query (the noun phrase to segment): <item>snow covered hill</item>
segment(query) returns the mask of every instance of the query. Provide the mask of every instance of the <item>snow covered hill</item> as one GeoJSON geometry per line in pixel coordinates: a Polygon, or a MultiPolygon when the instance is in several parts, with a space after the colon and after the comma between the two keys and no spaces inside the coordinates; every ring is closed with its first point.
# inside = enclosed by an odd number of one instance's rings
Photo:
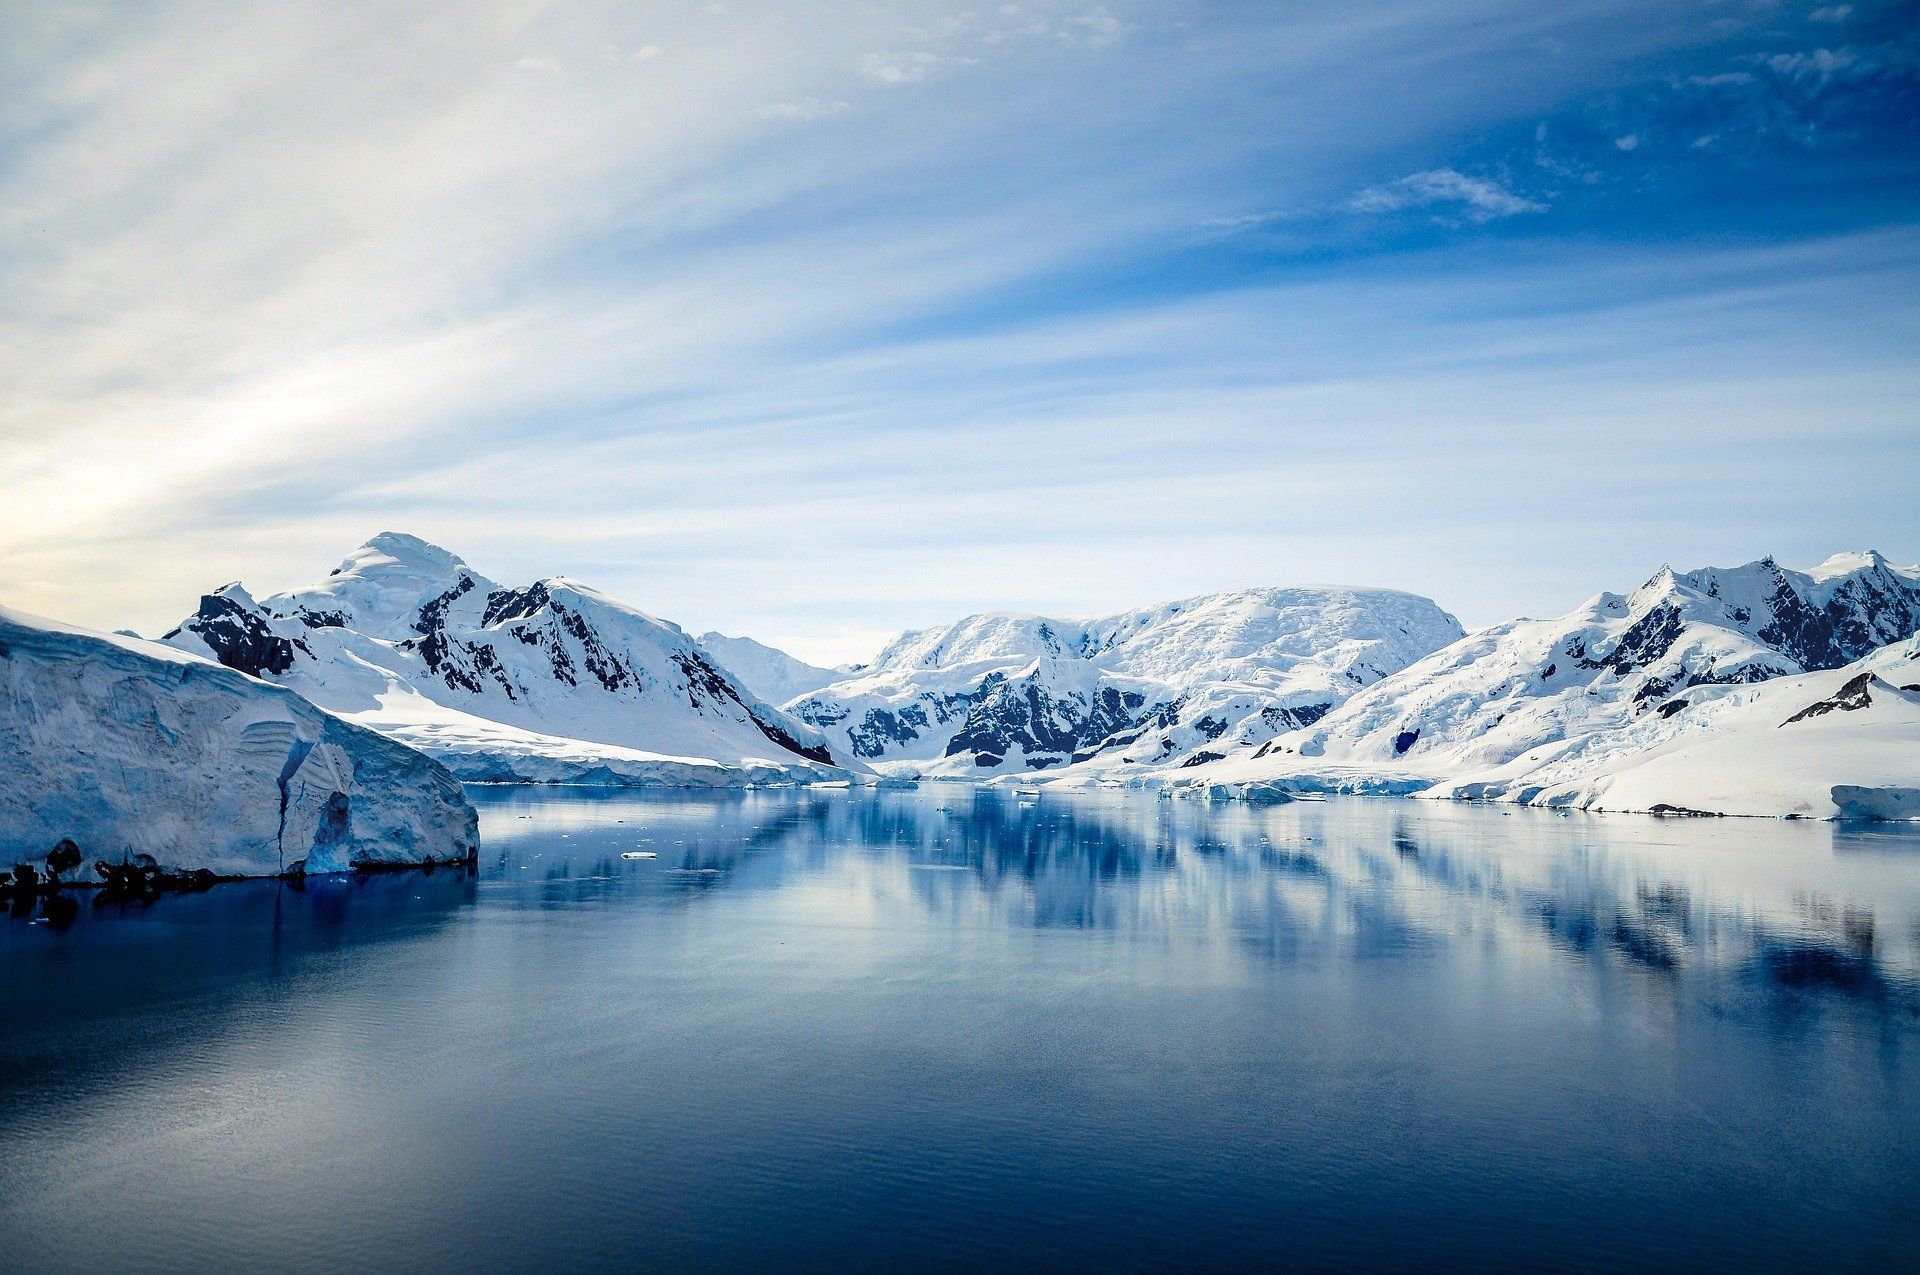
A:
{"type": "Polygon", "coordinates": [[[354,552],[324,581],[256,601],[236,583],[203,598],[197,613],[162,640],[288,687],[332,712],[425,750],[466,780],[686,785],[717,785],[844,776],[845,767],[820,734],[757,697],[680,629],[562,577],[510,589],[485,578],[449,552],[410,536],[384,532],[354,552]]]}
{"type": "Polygon", "coordinates": [[[1767,558],[1738,568],[1658,573],[1631,595],[1600,594],[1568,615],[1550,621],[1519,620],[1476,632],[1360,692],[1308,728],[1288,733],[1212,767],[1201,778],[1213,782],[1292,777],[1305,786],[1407,791],[1458,784],[1485,772],[1524,773],[1561,756],[1572,756],[1645,721],[1675,715],[1700,697],[1689,688],[1752,684],[1843,665],[1920,630],[1920,571],[1897,568],[1871,553],[1837,556],[1808,572],[1792,571],[1767,558]]]}
{"type": "Polygon", "coordinates": [[[819,689],[847,676],[853,670],[824,668],[806,663],[779,649],[745,637],[734,637],[710,631],[694,639],[713,657],[715,663],[729,671],[757,696],[772,704],[783,704],[799,696],[819,689]]]}
{"type": "Polygon", "coordinates": [[[1460,636],[1459,623],[1426,599],[1386,589],[1265,588],[1203,596],[1083,622],[1004,613],[973,615],[946,627],[904,634],[857,675],[790,702],[786,707],[864,760],[908,765],[929,774],[969,777],[1075,767],[1077,773],[1202,763],[1317,720],[1353,693],[1460,636]]]}
{"type": "Polygon", "coordinates": [[[1920,819],[1920,641],[1920,636],[1887,646],[1839,670],[1783,678],[1750,686],[1699,686],[1620,730],[1586,737],[1576,747],[1523,757],[1498,770],[1445,784],[1428,795],[1603,810],[1877,819],[1920,819]]]}
{"type": "Polygon", "coordinates": [[[356,863],[458,861],[476,846],[476,815],[448,770],[409,748],[322,712],[298,696],[169,647],[122,636],[96,633],[0,608],[0,864],[39,860],[63,837],[75,840],[90,861],[148,853],[166,870],[269,875],[299,865],[314,873],[346,870],[356,863]]]}

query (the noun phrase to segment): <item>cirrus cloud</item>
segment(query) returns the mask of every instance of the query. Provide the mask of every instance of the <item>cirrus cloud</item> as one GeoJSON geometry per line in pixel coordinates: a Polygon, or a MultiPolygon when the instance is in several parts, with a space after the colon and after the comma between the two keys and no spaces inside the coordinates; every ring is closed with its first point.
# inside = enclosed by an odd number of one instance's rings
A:
{"type": "Polygon", "coordinates": [[[1485,222],[1498,218],[1546,211],[1547,204],[1520,195],[1493,179],[1467,175],[1450,168],[1422,171],[1361,191],[1348,203],[1352,210],[1369,213],[1384,213],[1423,208],[1441,208],[1473,222],[1485,222]]]}

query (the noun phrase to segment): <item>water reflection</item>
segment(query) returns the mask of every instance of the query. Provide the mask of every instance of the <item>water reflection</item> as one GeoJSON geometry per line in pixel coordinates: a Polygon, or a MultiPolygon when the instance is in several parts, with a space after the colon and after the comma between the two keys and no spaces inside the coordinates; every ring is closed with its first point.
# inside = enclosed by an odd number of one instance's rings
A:
{"type": "Polygon", "coordinates": [[[136,948],[189,928],[211,937],[183,954],[177,972],[188,980],[218,968],[222,948],[269,935],[264,952],[337,947],[424,924],[478,902],[557,909],[616,904],[635,895],[689,902],[727,888],[773,889],[809,877],[944,921],[990,919],[993,925],[1172,934],[1187,942],[1223,942],[1268,959],[1368,959],[1469,942],[1539,943],[1564,956],[1667,978],[1747,979],[1787,990],[1835,993],[1912,1009],[1920,982],[1920,830],[1738,821],[1668,821],[1484,810],[1388,801],[1307,802],[1267,809],[1109,794],[1047,795],[1035,801],[996,790],[953,787],[907,793],[777,792],[648,796],[613,791],[481,790],[486,848],[480,872],[317,879],[300,888],[262,882],[128,902],[74,891],[14,910],[12,948],[25,961],[57,935],[136,948]],[[629,849],[658,857],[623,861],[629,849]]]}
{"type": "Polygon", "coordinates": [[[1497,942],[1651,976],[1831,993],[1913,1008],[1920,965],[1920,830],[1748,821],[1671,821],[1352,800],[1259,809],[1120,794],[1047,795],[1035,801],[998,790],[954,788],[905,793],[752,793],[659,799],[597,793],[564,800],[507,791],[485,795],[492,880],[510,887],[537,877],[546,905],[571,906],[639,891],[687,899],[729,888],[772,889],[805,879],[944,922],[1160,934],[1188,943],[1224,943],[1265,959],[1361,960],[1415,955],[1451,945],[1497,942]],[[658,860],[621,861],[627,847],[657,852],[658,860]]]}

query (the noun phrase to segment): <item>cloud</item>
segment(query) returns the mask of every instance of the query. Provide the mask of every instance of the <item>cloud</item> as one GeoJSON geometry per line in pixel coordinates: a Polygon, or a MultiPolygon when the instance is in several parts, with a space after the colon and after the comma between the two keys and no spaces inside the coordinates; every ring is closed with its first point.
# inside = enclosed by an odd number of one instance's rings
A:
{"type": "Polygon", "coordinates": [[[1545,212],[1547,204],[1521,196],[1492,179],[1468,176],[1452,169],[1437,169],[1417,173],[1364,190],[1350,200],[1349,207],[1364,213],[1386,213],[1416,208],[1439,207],[1455,211],[1472,222],[1483,222],[1519,214],[1545,212]]]}
{"type": "Polygon", "coordinates": [[[871,81],[886,85],[899,85],[917,82],[945,69],[974,64],[976,58],[919,51],[872,52],[861,59],[860,73],[871,81]]]}
{"type": "Polygon", "coordinates": [[[769,119],[799,122],[821,119],[846,112],[849,108],[845,101],[810,98],[778,103],[760,108],[759,115],[769,119]]]}
{"type": "Polygon", "coordinates": [[[1840,23],[1846,21],[1853,11],[1853,7],[1849,4],[1826,6],[1814,9],[1809,15],[1811,21],[1824,23],[1840,23]]]}
{"type": "Polygon", "coordinates": [[[660,45],[648,44],[629,49],[617,44],[604,43],[599,47],[597,56],[604,62],[615,63],[636,63],[649,61],[659,56],[663,51],[660,45]]]}
{"type": "Polygon", "coordinates": [[[1769,55],[1758,59],[1760,63],[1780,76],[1817,85],[1823,85],[1859,66],[1861,60],[1859,54],[1848,48],[1833,49],[1819,48],[1811,50],[1769,55]]]}
{"type": "Polygon", "coordinates": [[[1133,28],[1120,20],[1104,6],[1097,6],[1082,13],[1067,16],[1061,19],[1059,30],[1062,38],[1081,42],[1093,47],[1104,47],[1123,39],[1133,28]]]}
{"type": "Polygon", "coordinates": [[[1259,211],[1203,218],[1198,223],[1202,238],[1223,237],[1246,232],[1277,224],[1289,219],[1291,214],[1277,210],[1259,211]]]}

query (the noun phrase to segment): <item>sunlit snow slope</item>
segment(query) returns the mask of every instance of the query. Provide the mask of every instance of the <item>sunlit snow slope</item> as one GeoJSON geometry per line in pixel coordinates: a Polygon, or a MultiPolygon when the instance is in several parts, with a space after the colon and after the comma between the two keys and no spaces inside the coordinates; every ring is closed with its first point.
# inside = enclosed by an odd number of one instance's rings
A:
{"type": "Polygon", "coordinates": [[[165,641],[293,689],[329,710],[427,751],[465,780],[629,784],[718,785],[842,776],[846,766],[820,734],[757,697],[676,626],[649,616],[567,578],[553,577],[519,588],[502,587],[446,551],[411,536],[384,532],[353,553],[324,581],[256,601],[237,584],[212,593],[165,641]]]}

